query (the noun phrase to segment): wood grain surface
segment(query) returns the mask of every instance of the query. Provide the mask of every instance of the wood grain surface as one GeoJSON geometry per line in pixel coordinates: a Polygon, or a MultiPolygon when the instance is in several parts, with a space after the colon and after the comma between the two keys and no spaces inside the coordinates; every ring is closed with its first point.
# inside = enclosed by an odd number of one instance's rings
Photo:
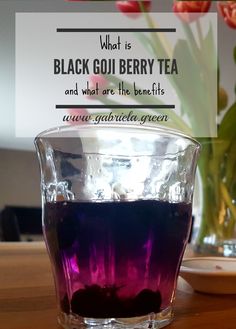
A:
{"type": "MultiPolygon", "coordinates": [[[[0,243],[0,329],[59,329],[56,318],[57,313],[54,289],[49,260],[46,251],[44,244],[39,242],[32,243],[0,243]]],[[[195,293],[181,278],[178,283],[175,305],[175,320],[166,328],[173,329],[236,329],[236,295],[211,295],[195,293]]]]}

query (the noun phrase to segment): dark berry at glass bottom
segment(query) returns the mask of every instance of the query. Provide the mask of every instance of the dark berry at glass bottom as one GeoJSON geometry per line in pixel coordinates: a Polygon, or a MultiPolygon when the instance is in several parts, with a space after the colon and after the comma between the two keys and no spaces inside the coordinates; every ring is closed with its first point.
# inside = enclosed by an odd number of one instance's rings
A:
{"type": "Polygon", "coordinates": [[[57,295],[62,313],[69,315],[93,319],[128,318],[139,317],[151,314],[157,314],[170,308],[173,301],[177,278],[182,257],[188,237],[191,221],[191,204],[179,203],[171,203],[154,200],[137,200],[139,201],[111,202],[57,202],[45,204],[44,213],[44,232],[48,248],[54,267],[54,277],[56,285],[57,295]]]}

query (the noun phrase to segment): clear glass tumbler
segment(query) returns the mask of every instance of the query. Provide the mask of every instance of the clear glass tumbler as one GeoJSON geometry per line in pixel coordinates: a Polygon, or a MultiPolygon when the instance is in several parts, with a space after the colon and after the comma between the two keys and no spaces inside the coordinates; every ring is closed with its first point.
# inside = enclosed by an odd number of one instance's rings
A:
{"type": "Polygon", "coordinates": [[[196,164],[200,146],[197,142],[187,136],[169,130],[153,127],[106,125],[84,125],[51,129],[42,133],[36,137],[35,142],[41,169],[41,186],[43,205],[43,226],[44,236],[52,265],[59,309],[58,321],[65,328],[160,328],[171,322],[173,314],[172,307],[179,269],[191,226],[192,201],[196,164]]]}

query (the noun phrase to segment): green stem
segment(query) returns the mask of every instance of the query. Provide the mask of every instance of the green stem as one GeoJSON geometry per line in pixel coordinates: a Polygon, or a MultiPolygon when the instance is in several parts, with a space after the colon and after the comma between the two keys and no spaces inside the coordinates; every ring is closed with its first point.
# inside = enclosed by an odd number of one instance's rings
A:
{"type": "Polygon", "coordinates": [[[198,34],[200,46],[200,48],[201,50],[204,46],[204,40],[202,31],[200,23],[198,19],[197,18],[196,25],[198,34]]]}
{"type": "Polygon", "coordinates": [[[204,243],[204,238],[214,234],[218,240],[229,239],[234,236],[236,221],[236,207],[232,201],[232,186],[235,182],[234,178],[231,174],[231,181],[227,183],[226,175],[229,169],[234,171],[232,167],[232,163],[235,163],[235,156],[229,152],[229,141],[224,141],[212,139],[208,139],[208,142],[203,142],[203,150],[199,160],[199,168],[201,173],[203,198],[202,220],[197,241],[200,244],[204,243]],[[230,216],[228,212],[228,211],[230,211],[230,216]]]}
{"type": "Polygon", "coordinates": [[[223,198],[226,204],[229,208],[230,209],[233,216],[234,221],[236,224],[236,208],[233,204],[231,200],[230,194],[229,193],[227,189],[223,183],[221,183],[220,186],[223,198]]]}
{"type": "Polygon", "coordinates": [[[211,235],[211,233],[215,231],[214,213],[214,186],[212,190],[212,188],[210,171],[209,166],[209,159],[211,159],[212,151],[212,147],[211,143],[209,139],[205,140],[200,140],[203,146],[198,165],[200,172],[201,179],[202,183],[202,215],[200,227],[198,234],[197,241],[198,245],[204,243],[204,237],[211,235]]]}
{"type": "MultiPolygon", "coordinates": [[[[161,43],[163,50],[162,50],[165,55],[165,57],[170,58],[172,58],[173,54],[173,50],[168,41],[163,33],[158,33],[158,36],[157,35],[156,33],[152,33],[153,39],[157,44],[161,43]],[[159,39],[158,37],[159,36],[159,39]]],[[[149,13],[144,11],[144,13],[143,13],[150,28],[155,28],[159,27],[155,24],[150,14],[149,13]]]]}
{"type": "MultiPolygon", "coordinates": [[[[207,120],[203,121],[205,125],[213,124],[209,126],[208,130],[212,136],[215,128],[215,117],[216,111],[210,110],[217,108],[217,104],[215,98],[214,86],[215,87],[214,81],[211,81],[210,78],[212,75],[206,62],[208,54],[206,54],[205,49],[205,43],[201,27],[199,20],[197,20],[196,23],[197,30],[199,42],[199,47],[188,23],[182,23],[183,28],[187,37],[192,55],[195,59],[196,63],[198,63],[202,73],[202,77],[201,81],[209,91],[207,94],[207,99],[204,100],[204,103],[207,104],[210,109],[208,113],[211,117],[207,120]]],[[[200,119],[204,120],[204,118],[200,119]]]]}

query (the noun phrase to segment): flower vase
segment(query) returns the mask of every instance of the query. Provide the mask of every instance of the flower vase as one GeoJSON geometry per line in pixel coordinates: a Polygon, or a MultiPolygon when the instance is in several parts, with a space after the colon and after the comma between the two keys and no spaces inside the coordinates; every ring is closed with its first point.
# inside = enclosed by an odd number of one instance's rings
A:
{"type": "Polygon", "coordinates": [[[201,214],[200,225],[194,246],[195,252],[202,254],[219,256],[236,257],[236,140],[205,139],[202,143],[202,150],[199,162],[199,168],[201,179],[201,214]]]}

